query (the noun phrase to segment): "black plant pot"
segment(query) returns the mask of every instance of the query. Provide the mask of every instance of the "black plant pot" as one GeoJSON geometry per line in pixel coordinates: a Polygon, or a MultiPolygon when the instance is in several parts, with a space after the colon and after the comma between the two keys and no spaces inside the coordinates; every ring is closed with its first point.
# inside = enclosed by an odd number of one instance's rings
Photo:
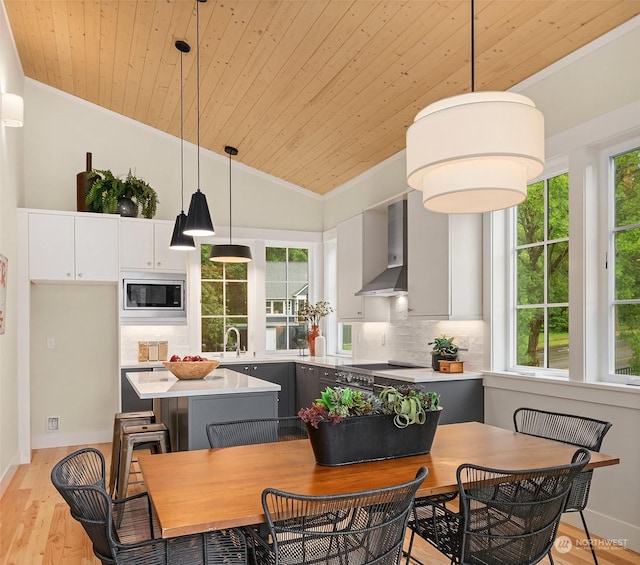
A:
{"type": "Polygon", "coordinates": [[[317,464],[325,466],[335,466],[424,454],[430,451],[442,410],[441,406],[438,410],[426,412],[426,420],[424,424],[413,424],[403,428],[397,428],[393,422],[393,415],[373,415],[347,418],[334,426],[329,422],[320,422],[317,429],[307,423],[307,429],[317,464]]]}
{"type": "Polygon", "coordinates": [[[432,353],[432,370],[439,372],[440,370],[440,361],[443,360],[449,361],[453,361],[457,359],[457,355],[453,354],[438,354],[432,353]]]}
{"type": "Polygon", "coordinates": [[[138,213],[138,206],[130,198],[124,197],[119,197],[117,205],[117,213],[125,217],[137,217],[138,213]]]}

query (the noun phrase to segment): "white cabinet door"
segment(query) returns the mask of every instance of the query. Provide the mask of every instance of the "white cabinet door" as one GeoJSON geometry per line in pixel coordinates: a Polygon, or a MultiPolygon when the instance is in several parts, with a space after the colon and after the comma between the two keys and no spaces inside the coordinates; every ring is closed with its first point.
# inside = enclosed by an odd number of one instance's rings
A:
{"type": "Polygon", "coordinates": [[[482,214],[448,215],[424,209],[421,191],[414,191],[408,194],[408,312],[410,316],[421,316],[433,319],[480,319],[482,315],[482,214]]]}
{"type": "Polygon", "coordinates": [[[363,214],[360,214],[337,225],[337,298],[338,304],[337,313],[339,321],[389,321],[389,299],[381,297],[372,297],[356,296],[355,293],[362,289],[365,281],[365,262],[366,256],[365,244],[370,245],[369,254],[376,252],[383,257],[382,263],[378,260],[372,261],[368,268],[370,278],[382,272],[386,264],[384,260],[386,256],[386,236],[383,245],[378,245],[377,236],[365,237],[367,227],[374,231],[379,228],[379,222],[373,220],[368,227],[363,214]]]}
{"type": "Polygon", "coordinates": [[[75,279],[74,232],[74,217],[70,215],[40,214],[29,213],[29,276],[31,280],[67,280],[71,281],[75,279]]]}
{"type": "Polygon", "coordinates": [[[76,280],[91,281],[117,281],[119,276],[118,261],[118,217],[106,217],[102,218],[78,216],[75,219],[75,262],[76,280]]]}
{"type": "Polygon", "coordinates": [[[118,277],[118,217],[79,216],[58,214],[44,214],[34,213],[29,215],[29,275],[31,280],[72,281],[116,281],[118,277]]]}
{"type": "Polygon", "coordinates": [[[362,288],[363,280],[363,216],[361,214],[337,224],[337,315],[340,320],[358,320],[364,318],[364,297],[354,295],[362,288]]]}
{"type": "Polygon", "coordinates": [[[176,251],[169,248],[173,230],[173,223],[143,219],[121,219],[120,234],[120,266],[122,270],[150,270],[173,271],[186,272],[186,253],[182,251],[176,251]]]}
{"type": "Polygon", "coordinates": [[[152,221],[147,220],[125,219],[120,219],[120,266],[122,270],[146,270],[154,268],[154,226],[152,221]]]}
{"type": "Polygon", "coordinates": [[[154,222],[154,255],[155,261],[154,265],[156,269],[162,270],[186,272],[186,260],[188,252],[170,249],[170,245],[173,232],[174,222],[154,222]]]}

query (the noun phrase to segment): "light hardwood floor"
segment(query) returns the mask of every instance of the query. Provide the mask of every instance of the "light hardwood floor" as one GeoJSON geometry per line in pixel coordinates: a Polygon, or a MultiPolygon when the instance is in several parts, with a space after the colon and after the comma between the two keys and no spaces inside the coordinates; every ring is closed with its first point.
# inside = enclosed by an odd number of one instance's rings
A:
{"type": "MultiPolygon", "coordinates": [[[[93,556],[90,542],[81,526],[70,517],[68,507],[51,484],[50,473],[54,464],[68,454],[83,446],[34,450],[32,464],[20,466],[0,502],[0,565],[35,565],[39,564],[54,565],[100,565],[99,560],[93,556]]],[[[554,549],[554,560],[557,565],[588,565],[593,563],[589,549],[578,547],[577,541],[584,540],[584,532],[563,523],[559,535],[569,536],[574,546],[569,553],[560,554],[554,549]]],[[[600,565],[640,565],[640,554],[619,548],[597,550],[600,565]]],[[[449,561],[419,538],[414,545],[414,556],[427,565],[445,565],[449,561]]],[[[100,444],[95,446],[103,452],[108,462],[110,458],[110,444],[100,444]]]]}

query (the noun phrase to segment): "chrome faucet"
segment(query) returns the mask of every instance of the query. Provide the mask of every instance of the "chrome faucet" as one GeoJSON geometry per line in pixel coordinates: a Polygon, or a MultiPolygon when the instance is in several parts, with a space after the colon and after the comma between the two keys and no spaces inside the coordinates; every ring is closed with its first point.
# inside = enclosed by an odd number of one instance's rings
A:
{"type": "Polygon", "coordinates": [[[235,332],[236,340],[236,356],[240,358],[240,334],[237,328],[231,326],[226,330],[224,340],[224,349],[225,353],[230,331],[231,332],[235,332]]]}

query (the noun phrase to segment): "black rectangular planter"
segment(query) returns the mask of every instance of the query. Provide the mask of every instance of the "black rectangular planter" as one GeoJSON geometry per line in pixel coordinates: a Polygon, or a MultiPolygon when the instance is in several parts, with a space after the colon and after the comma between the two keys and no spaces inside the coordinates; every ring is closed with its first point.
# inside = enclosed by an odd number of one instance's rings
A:
{"type": "Polygon", "coordinates": [[[423,425],[413,424],[401,429],[395,426],[392,415],[375,415],[347,418],[335,425],[328,422],[320,422],[317,429],[307,423],[309,437],[318,465],[333,466],[424,454],[429,452],[435,435],[442,408],[437,410],[426,412],[426,421],[423,425]]]}

